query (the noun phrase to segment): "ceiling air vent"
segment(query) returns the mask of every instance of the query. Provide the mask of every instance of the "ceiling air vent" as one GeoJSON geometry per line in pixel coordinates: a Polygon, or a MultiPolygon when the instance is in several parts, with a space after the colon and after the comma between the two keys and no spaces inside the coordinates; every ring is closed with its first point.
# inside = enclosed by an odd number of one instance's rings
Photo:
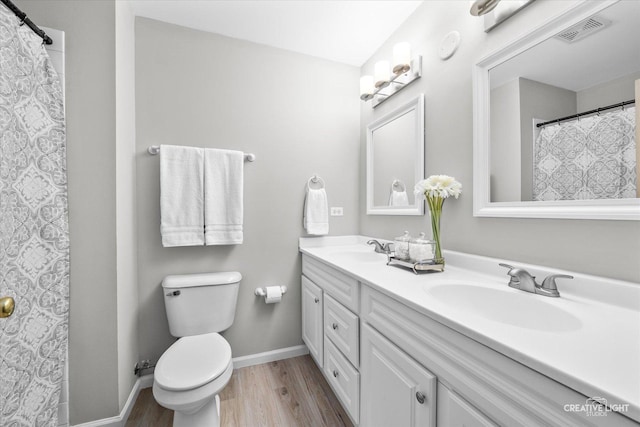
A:
{"type": "Polygon", "coordinates": [[[554,37],[569,43],[573,43],[594,33],[604,28],[612,22],[597,16],[592,16],[572,26],[556,36],[554,37]]]}

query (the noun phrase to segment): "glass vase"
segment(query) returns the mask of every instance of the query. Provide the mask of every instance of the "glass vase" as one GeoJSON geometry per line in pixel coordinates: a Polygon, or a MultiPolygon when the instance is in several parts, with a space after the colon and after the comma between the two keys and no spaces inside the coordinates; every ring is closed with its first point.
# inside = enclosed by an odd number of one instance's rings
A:
{"type": "Polygon", "coordinates": [[[431,220],[432,234],[432,238],[435,242],[435,263],[444,265],[445,260],[442,256],[442,252],[440,234],[440,221],[444,199],[443,197],[435,196],[426,196],[427,203],[429,208],[431,220]]]}

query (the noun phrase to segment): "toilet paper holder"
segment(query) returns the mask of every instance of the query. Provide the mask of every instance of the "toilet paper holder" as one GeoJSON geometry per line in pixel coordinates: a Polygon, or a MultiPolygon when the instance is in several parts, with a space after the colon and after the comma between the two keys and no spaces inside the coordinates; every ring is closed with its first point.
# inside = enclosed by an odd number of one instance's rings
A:
{"type": "MultiPolygon", "coordinates": [[[[256,288],[254,294],[257,296],[265,297],[267,294],[267,292],[266,287],[258,287],[260,288],[256,288]]],[[[279,286],[281,290],[281,294],[283,295],[286,293],[287,289],[287,287],[285,286],[279,286]]]]}

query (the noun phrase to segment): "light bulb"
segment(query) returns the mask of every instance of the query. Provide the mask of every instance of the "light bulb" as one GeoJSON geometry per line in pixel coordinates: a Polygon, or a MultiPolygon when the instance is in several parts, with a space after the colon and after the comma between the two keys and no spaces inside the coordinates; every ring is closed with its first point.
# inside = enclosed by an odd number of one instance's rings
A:
{"type": "Polygon", "coordinates": [[[374,80],[373,76],[365,75],[360,78],[360,98],[363,100],[367,100],[373,98],[373,93],[375,89],[374,84],[374,80]]]}
{"type": "Polygon", "coordinates": [[[410,70],[411,56],[411,50],[409,42],[402,42],[396,44],[393,49],[393,70],[394,74],[400,74],[405,73],[410,70]]]}
{"type": "Polygon", "coordinates": [[[389,85],[390,75],[390,66],[388,61],[380,61],[375,64],[374,70],[375,82],[375,88],[380,88],[385,87],[389,85]]]}

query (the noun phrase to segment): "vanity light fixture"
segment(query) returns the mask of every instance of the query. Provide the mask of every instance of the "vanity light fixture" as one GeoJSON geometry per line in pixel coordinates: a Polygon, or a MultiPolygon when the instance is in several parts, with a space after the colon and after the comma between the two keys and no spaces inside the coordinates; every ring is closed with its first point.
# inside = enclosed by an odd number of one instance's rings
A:
{"type": "Polygon", "coordinates": [[[411,51],[409,43],[403,42],[395,45],[393,49],[393,63],[391,66],[388,61],[379,61],[374,65],[374,76],[368,75],[362,76],[360,80],[360,100],[367,101],[371,100],[374,108],[381,103],[413,81],[421,76],[421,56],[417,56],[411,59],[411,51]]]}

